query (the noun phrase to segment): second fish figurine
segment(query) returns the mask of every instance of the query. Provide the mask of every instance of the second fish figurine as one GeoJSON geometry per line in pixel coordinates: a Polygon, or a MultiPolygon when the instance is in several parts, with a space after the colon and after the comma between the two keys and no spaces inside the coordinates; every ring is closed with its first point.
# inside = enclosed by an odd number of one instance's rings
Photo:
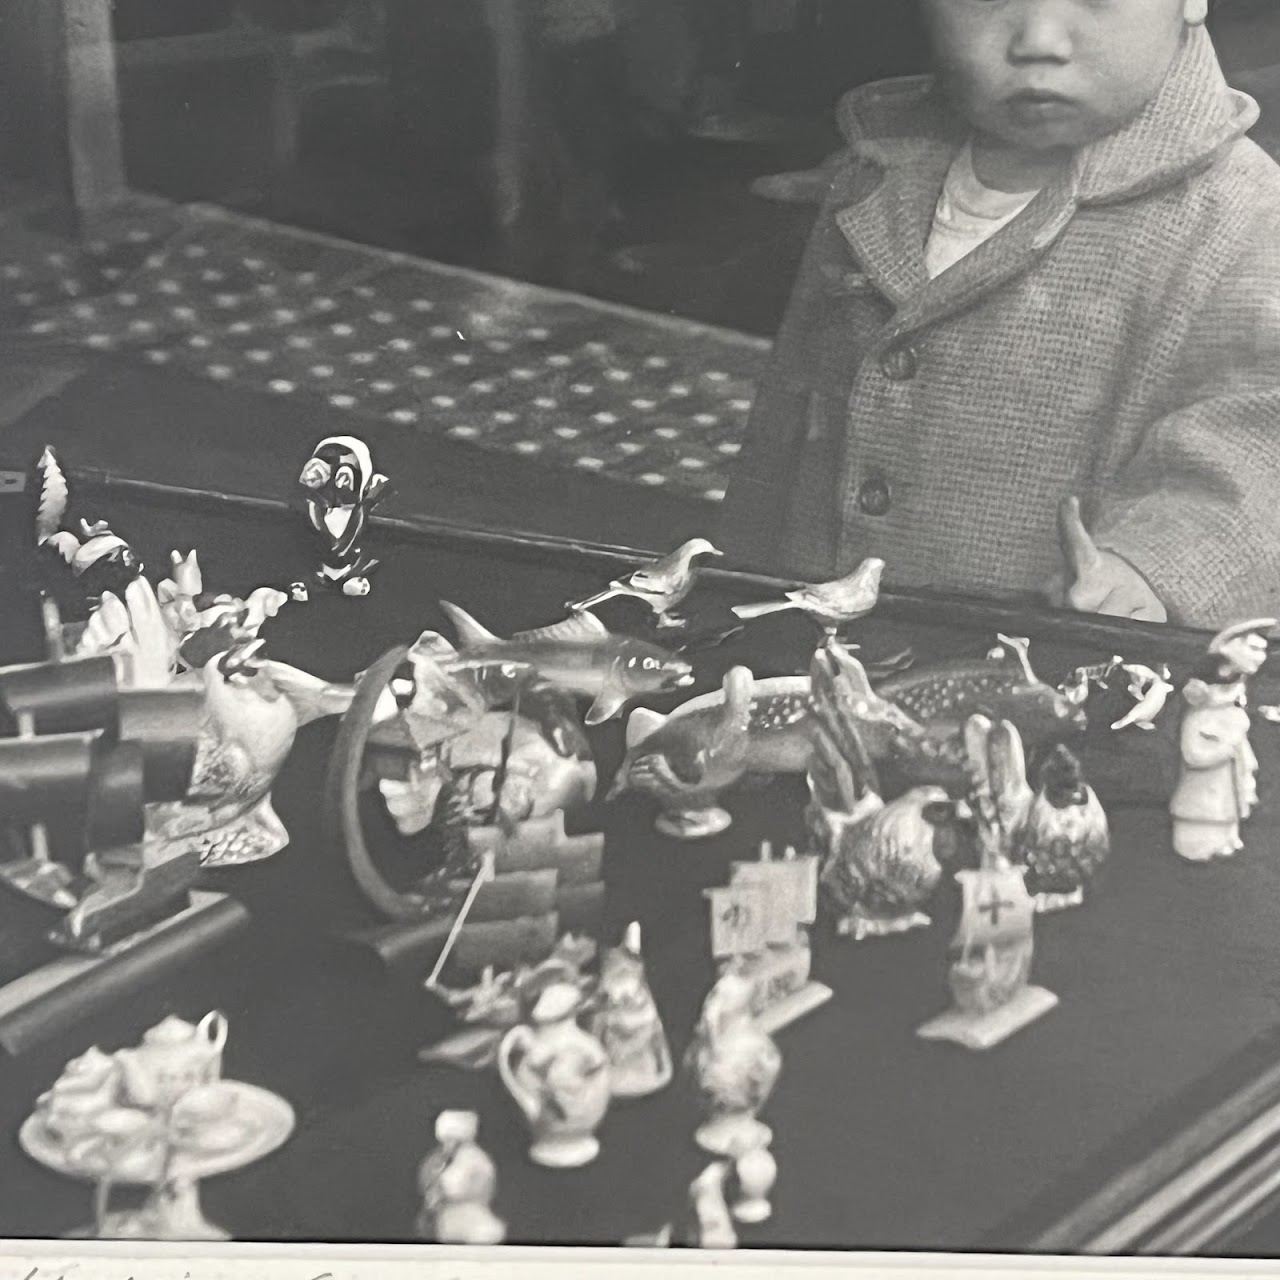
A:
{"type": "Polygon", "coordinates": [[[597,1039],[579,1027],[576,1020],[583,1000],[577,985],[554,981],[543,989],[531,1012],[530,1021],[513,1027],[500,1042],[497,1061],[502,1082],[525,1116],[534,1139],[528,1154],[535,1163],[550,1168],[572,1168],[590,1163],[600,1153],[595,1131],[607,1112],[611,1096],[608,1054],[597,1039]]]}
{"type": "Polygon", "coordinates": [[[663,1089],[673,1078],[673,1066],[668,1040],[645,973],[639,922],[633,922],[627,929],[622,945],[604,953],[597,988],[597,1007],[592,1028],[609,1056],[612,1095],[616,1097],[644,1097],[663,1089]]]}

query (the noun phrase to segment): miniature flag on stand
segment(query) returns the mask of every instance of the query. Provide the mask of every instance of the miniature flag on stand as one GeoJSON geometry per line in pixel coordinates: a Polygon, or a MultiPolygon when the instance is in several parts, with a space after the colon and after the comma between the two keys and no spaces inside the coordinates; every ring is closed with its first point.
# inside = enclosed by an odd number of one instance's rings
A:
{"type": "Polygon", "coordinates": [[[760,951],[764,939],[768,913],[766,893],[763,886],[754,884],[741,883],[707,890],[706,894],[711,903],[711,945],[713,955],[718,958],[753,954],[760,951]]]}

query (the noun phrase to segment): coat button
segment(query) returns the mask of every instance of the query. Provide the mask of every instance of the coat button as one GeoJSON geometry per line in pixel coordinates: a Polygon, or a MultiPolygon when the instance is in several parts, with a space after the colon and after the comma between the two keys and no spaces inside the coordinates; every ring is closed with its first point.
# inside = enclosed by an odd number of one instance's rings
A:
{"type": "Polygon", "coordinates": [[[894,346],[884,353],[881,359],[881,368],[886,377],[893,381],[904,382],[914,377],[918,367],[918,359],[914,349],[908,345],[894,346]]]}
{"type": "Polygon", "coordinates": [[[864,514],[878,517],[886,514],[891,504],[890,490],[886,481],[878,477],[861,482],[856,493],[859,507],[864,514]]]}

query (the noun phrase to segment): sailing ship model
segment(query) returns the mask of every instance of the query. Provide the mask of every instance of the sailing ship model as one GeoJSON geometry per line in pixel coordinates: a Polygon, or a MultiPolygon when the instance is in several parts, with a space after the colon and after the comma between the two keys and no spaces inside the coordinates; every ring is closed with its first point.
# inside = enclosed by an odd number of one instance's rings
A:
{"type": "Polygon", "coordinates": [[[812,979],[809,928],[817,918],[818,858],[812,855],[799,855],[789,846],[781,857],[775,857],[770,842],[761,843],[758,860],[732,863],[729,885],[705,891],[711,905],[711,942],[713,954],[723,968],[732,968],[755,983],[752,1011],[760,1027],[771,1035],[830,1000],[832,989],[812,979]]]}
{"type": "MultiPolygon", "coordinates": [[[[1026,869],[1012,865],[997,806],[989,788],[988,762],[985,758],[974,761],[977,783],[971,801],[976,820],[981,851],[980,866],[955,873],[962,892],[961,918],[951,946],[951,963],[948,978],[953,1007],[919,1027],[916,1033],[923,1039],[952,1041],[977,1051],[993,1047],[1057,1006],[1056,994],[1029,983],[1034,947],[1035,900],[1025,884],[1026,869]]],[[[972,755],[985,757],[992,727],[985,717],[972,716],[967,733],[972,755]]]]}

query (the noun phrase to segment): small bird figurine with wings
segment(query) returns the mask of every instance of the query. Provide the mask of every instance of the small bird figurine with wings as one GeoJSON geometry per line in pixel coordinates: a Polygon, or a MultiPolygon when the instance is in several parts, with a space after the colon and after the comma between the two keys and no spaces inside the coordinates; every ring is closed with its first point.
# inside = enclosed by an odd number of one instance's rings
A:
{"type": "Polygon", "coordinates": [[[733,606],[733,613],[744,620],[796,608],[805,613],[820,626],[828,637],[834,636],[841,628],[871,612],[877,604],[885,565],[883,560],[872,557],[866,559],[849,575],[826,583],[805,585],[785,593],[784,600],[733,606]]]}
{"type": "Polygon", "coordinates": [[[1158,672],[1140,664],[1122,664],[1121,668],[1129,677],[1128,692],[1136,703],[1126,714],[1111,725],[1112,730],[1119,730],[1131,726],[1147,731],[1154,730],[1154,721],[1163,709],[1174,688],[1169,667],[1163,664],[1158,672]]]}
{"type": "Polygon", "coordinates": [[[616,597],[628,597],[640,600],[654,612],[659,627],[670,628],[682,626],[685,620],[674,611],[689,595],[696,581],[697,571],[694,562],[699,556],[724,554],[704,538],[693,538],[669,554],[642,566],[625,578],[615,580],[604,590],[583,600],[569,603],[567,608],[575,613],[591,609],[609,599],[616,597]]]}

